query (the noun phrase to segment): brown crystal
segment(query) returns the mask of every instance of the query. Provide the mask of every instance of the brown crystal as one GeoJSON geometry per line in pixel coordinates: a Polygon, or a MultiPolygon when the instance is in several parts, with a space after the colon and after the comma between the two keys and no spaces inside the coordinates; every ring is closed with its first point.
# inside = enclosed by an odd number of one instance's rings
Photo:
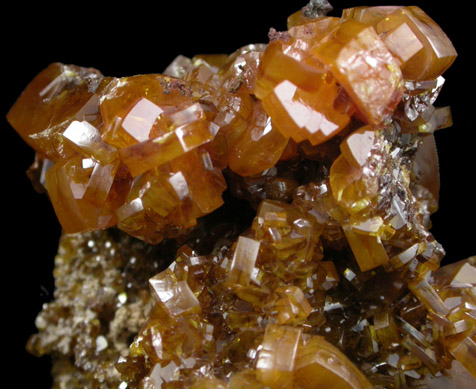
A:
{"type": "Polygon", "coordinates": [[[360,7],[344,10],[341,18],[326,16],[327,2],[313,2],[288,18],[288,31],[271,30],[269,45],[247,45],[230,54],[178,56],[163,73],[117,78],[103,76],[97,70],[55,63],[40,73],[27,87],[7,115],[9,123],[37,153],[30,174],[37,188],[46,190],[64,231],[55,263],[56,300],[44,306],[35,323],[39,332],[31,337],[26,348],[34,355],[52,354],[56,387],[221,388],[415,387],[463,368],[476,379],[476,258],[440,267],[445,252],[430,231],[432,214],[438,208],[439,176],[434,131],[452,125],[450,108],[433,106],[443,85],[442,73],[452,64],[457,54],[445,33],[418,7],[360,7]],[[250,208],[255,211],[251,222],[241,223],[250,208]]]}

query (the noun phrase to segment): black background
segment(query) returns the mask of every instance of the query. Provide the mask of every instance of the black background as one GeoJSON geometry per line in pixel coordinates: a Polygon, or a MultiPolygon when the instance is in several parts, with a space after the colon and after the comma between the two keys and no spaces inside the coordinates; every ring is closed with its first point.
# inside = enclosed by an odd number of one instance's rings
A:
{"type": "MultiPolygon", "coordinates": [[[[51,275],[60,229],[53,211],[46,197],[35,192],[25,174],[35,155],[4,119],[8,110],[31,79],[51,62],[60,62],[98,68],[104,75],[120,77],[142,73],[160,73],[179,54],[190,56],[200,53],[230,53],[247,43],[266,43],[269,27],[285,31],[287,16],[305,5],[306,1],[282,1],[242,0],[238,1],[219,1],[131,2],[106,4],[89,2],[38,2],[33,5],[23,3],[11,4],[2,11],[1,52],[1,117],[2,199],[0,221],[2,227],[2,279],[1,308],[3,336],[7,341],[2,350],[11,368],[4,369],[3,380],[15,371],[15,387],[49,388],[50,384],[49,358],[33,358],[23,350],[30,334],[35,332],[34,320],[42,305],[52,299],[53,280],[51,275]]],[[[473,225],[476,217],[474,205],[475,109],[474,105],[475,69],[473,56],[474,44],[474,4],[459,2],[460,9],[448,2],[400,1],[398,5],[418,5],[438,23],[454,43],[459,55],[452,68],[445,73],[446,83],[436,105],[452,107],[454,126],[437,132],[436,137],[439,152],[441,181],[440,208],[432,218],[434,236],[447,250],[446,264],[475,254],[473,225]]],[[[339,16],[343,8],[361,5],[393,5],[397,3],[386,1],[332,1],[335,9],[330,15],[339,16]]]]}

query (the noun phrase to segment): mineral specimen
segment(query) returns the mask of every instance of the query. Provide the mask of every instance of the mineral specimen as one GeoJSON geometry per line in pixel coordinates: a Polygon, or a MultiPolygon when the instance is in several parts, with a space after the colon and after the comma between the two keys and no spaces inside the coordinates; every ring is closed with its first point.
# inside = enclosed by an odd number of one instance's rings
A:
{"type": "Polygon", "coordinates": [[[117,78],[103,76],[98,70],[53,62],[31,82],[8,113],[8,122],[37,153],[30,172],[36,188],[45,189],[64,231],[55,263],[56,299],[45,306],[35,322],[39,332],[31,337],[26,348],[34,355],[52,354],[54,387],[184,388],[314,388],[323,387],[368,388],[410,388],[436,381],[445,384],[446,375],[465,370],[468,382],[476,378],[476,256],[440,268],[445,251],[432,235],[430,217],[438,206],[438,164],[433,131],[452,125],[450,108],[433,106],[444,83],[442,76],[456,58],[456,50],[440,27],[418,6],[358,7],[344,10],[341,17],[325,16],[331,8],[327,1],[314,1],[288,17],[288,31],[269,30],[270,44],[250,44],[228,55],[178,56],[163,73],[117,78]],[[256,212],[246,226],[243,222],[243,201],[256,212]]]}

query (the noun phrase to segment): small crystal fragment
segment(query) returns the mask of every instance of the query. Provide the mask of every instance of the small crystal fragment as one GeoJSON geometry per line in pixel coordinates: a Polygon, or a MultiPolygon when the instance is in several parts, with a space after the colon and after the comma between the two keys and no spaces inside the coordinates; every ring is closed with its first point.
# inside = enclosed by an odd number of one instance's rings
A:
{"type": "Polygon", "coordinates": [[[306,388],[333,387],[371,388],[372,386],[361,372],[348,360],[346,356],[320,336],[313,336],[299,347],[296,364],[296,380],[299,385],[306,388]]]}
{"type": "Polygon", "coordinates": [[[375,131],[371,126],[366,126],[354,132],[350,135],[341,143],[340,148],[347,161],[357,167],[361,167],[366,163],[374,143],[375,137],[375,131]]]}
{"type": "Polygon", "coordinates": [[[351,225],[345,225],[343,228],[348,241],[361,270],[362,271],[368,271],[378,266],[385,265],[389,260],[389,259],[381,240],[379,236],[369,236],[355,232],[351,225]]]}
{"type": "Polygon", "coordinates": [[[455,347],[450,351],[453,356],[476,378],[476,343],[471,337],[467,337],[463,340],[455,347]]]}
{"type": "Polygon", "coordinates": [[[231,265],[229,278],[228,282],[231,284],[238,284],[246,287],[249,284],[259,251],[260,243],[253,239],[241,236],[238,240],[231,265]]]}
{"type": "Polygon", "coordinates": [[[420,279],[416,278],[409,283],[409,288],[415,295],[428,309],[440,314],[445,315],[449,315],[449,310],[441,299],[441,298],[431,286],[425,279],[420,279]]]}
{"type": "Polygon", "coordinates": [[[201,308],[199,302],[188,285],[186,281],[174,281],[170,274],[170,270],[166,270],[163,274],[159,274],[150,279],[149,282],[153,294],[156,298],[164,307],[170,315],[175,316],[185,313],[192,312],[201,313],[201,308]]]}
{"type": "Polygon", "coordinates": [[[398,344],[399,340],[397,329],[394,318],[392,313],[388,311],[382,311],[374,314],[374,328],[376,332],[378,338],[384,347],[390,348],[394,344],[398,344]]]}
{"type": "Polygon", "coordinates": [[[302,329],[293,327],[269,324],[266,329],[263,341],[262,348],[259,353],[256,366],[257,372],[257,377],[264,385],[276,388],[285,388],[291,386],[293,381],[293,374],[296,356],[302,329]]]}

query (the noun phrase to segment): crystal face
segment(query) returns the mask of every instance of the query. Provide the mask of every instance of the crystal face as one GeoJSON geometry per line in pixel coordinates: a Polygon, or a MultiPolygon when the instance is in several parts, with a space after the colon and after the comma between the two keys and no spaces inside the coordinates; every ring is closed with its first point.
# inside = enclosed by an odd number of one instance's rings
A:
{"type": "Polygon", "coordinates": [[[107,78],[94,69],[53,62],[31,82],[8,113],[8,122],[36,152],[36,160],[30,171],[35,187],[45,189],[64,231],[55,261],[56,299],[44,306],[35,323],[39,333],[32,335],[26,347],[34,355],[52,355],[55,387],[183,388],[263,388],[374,387],[403,388],[437,384],[450,386],[462,379],[476,382],[476,257],[439,267],[445,252],[430,231],[430,216],[438,209],[439,177],[434,131],[451,126],[451,109],[434,105],[444,82],[442,75],[456,58],[456,50],[440,27],[418,6],[358,7],[344,10],[341,17],[326,16],[328,2],[313,1],[288,17],[288,31],[270,30],[269,44],[250,44],[230,54],[178,56],[163,73],[107,78]],[[253,209],[252,221],[243,226],[241,214],[253,209]]]}

